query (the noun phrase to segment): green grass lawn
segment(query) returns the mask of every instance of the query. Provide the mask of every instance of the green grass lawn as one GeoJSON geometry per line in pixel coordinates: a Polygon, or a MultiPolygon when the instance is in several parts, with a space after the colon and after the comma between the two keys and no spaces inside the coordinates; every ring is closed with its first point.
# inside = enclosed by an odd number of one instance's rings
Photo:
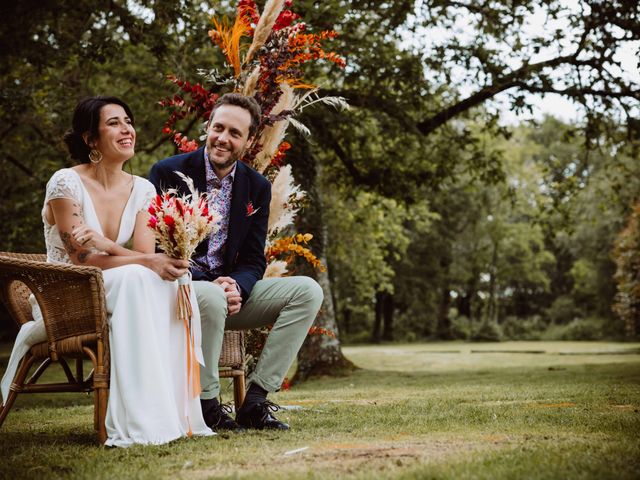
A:
{"type": "MultiPolygon", "coordinates": [[[[274,395],[273,400],[289,408],[276,416],[292,423],[290,432],[259,432],[180,440],[164,446],[109,449],[97,446],[92,428],[92,400],[82,394],[22,395],[0,430],[0,478],[28,478],[332,478],[461,478],[640,479],[640,344],[593,342],[507,342],[487,344],[445,343],[344,347],[344,353],[362,369],[348,377],[318,379],[274,395]]],[[[9,346],[0,347],[0,372],[6,364],[9,346]]],[[[227,389],[224,400],[233,397],[227,389]]]]}

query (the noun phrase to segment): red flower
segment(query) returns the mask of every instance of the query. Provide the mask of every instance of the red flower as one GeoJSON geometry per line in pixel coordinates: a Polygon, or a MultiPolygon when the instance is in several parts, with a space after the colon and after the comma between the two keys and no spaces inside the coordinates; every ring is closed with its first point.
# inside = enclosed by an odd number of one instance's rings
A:
{"type": "Polygon", "coordinates": [[[176,199],[175,206],[176,204],[176,209],[181,217],[184,217],[184,208],[180,200],[176,199]]]}
{"type": "Polygon", "coordinates": [[[290,26],[294,20],[300,18],[300,15],[295,13],[290,10],[283,10],[280,14],[275,23],[273,27],[274,32],[290,26]]]}
{"type": "Polygon", "coordinates": [[[152,215],[149,219],[148,224],[149,227],[153,229],[156,229],[157,225],[157,217],[153,216],[152,215]]]}
{"type": "Polygon", "coordinates": [[[168,227],[171,232],[175,227],[175,220],[173,217],[169,215],[165,215],[163,218],[164,222],[168,227]]]}
{"type": "Polygon", "coordinates": [[[290,390],[291,386],[290,379],[289,381],[288,377],[285,377],[281,386],[281,390],[285,391],[290,390]]]}
{"type": "Polygon", "coordinates": [[[250,201],[247,205],[247,211],[246,216],[249,217],[253,215],[258,211],[260,207],[259,206],[256,210],[253,206],[252,202],[250,201]]]}

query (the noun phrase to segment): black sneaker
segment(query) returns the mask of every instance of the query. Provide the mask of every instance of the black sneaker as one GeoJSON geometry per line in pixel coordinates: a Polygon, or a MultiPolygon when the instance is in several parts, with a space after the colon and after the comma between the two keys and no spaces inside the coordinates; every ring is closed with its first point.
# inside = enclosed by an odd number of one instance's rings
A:
{"type": "Polygon", "coordinates": [[[229,415],[233,410],[228,404],[220,404],[217,399],[205,400],[201,398],[201,403],[204,420],[206,425],[215,431],[226,430],[240,432],[245,430],[233,419],[229,415]]]}
{"type": "Polygon", "coordinates": [[[288,424],[277,420],[271,413],[281,409],[278,405],[267,400],[262,403],[258,403],[247,406],[243,405],[238,411],[236,415],[236,421],[241,427],[257,429],[261,430],[266,429],[287,430],[290,428],[288,424]]]}

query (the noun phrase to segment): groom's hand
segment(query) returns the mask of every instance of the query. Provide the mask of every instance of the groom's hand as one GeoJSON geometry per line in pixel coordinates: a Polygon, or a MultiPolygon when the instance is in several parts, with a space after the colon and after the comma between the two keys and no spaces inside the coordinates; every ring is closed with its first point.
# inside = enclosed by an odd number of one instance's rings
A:
{"type": "Polygon", "coordinates": [[[224,291],[227,299],[228,315],[233,315],[239,312],[241,308],[242,297],[241,296],[239,287],[234,279],[230,277],[219,277],[212,282],[219,285],[224,289],[224,291]]]}

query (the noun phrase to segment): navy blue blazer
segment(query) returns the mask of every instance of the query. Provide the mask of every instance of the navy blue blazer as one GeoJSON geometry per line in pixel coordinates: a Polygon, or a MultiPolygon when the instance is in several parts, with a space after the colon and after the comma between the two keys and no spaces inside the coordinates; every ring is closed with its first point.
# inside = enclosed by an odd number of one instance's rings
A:
{"type": "MultiPolygon", "coordinates": [[[[234,278],[240,287],[243,301],[246,302],[256,282],[262,278],[266,267],[266,261],[264,253],[271,197],[271,184],[266,178],[238,160],[233,185],[229,227],[223,266],[223,275],[234,278]],[[247,209],[250,202],[253,206],[255,213],[249,217],[247,209]]],[[[204,146],[195,151],[170,157],[156,163],[150,170],[149,179],[159,193],[170,188],[175,188],[182,194],[190,194],[184,181],[173,172],[179,171],[191,178],[199,192],[206,192],[206,177],[204,153],[204,146]]],[[[203,272],[193,269],[193,280],[213,280],[217,277],[210,272],[203,272]]],[[[199,256],[206,253],[208,245],[208,238],[198,245],[195,255],[199,256]]]]}

